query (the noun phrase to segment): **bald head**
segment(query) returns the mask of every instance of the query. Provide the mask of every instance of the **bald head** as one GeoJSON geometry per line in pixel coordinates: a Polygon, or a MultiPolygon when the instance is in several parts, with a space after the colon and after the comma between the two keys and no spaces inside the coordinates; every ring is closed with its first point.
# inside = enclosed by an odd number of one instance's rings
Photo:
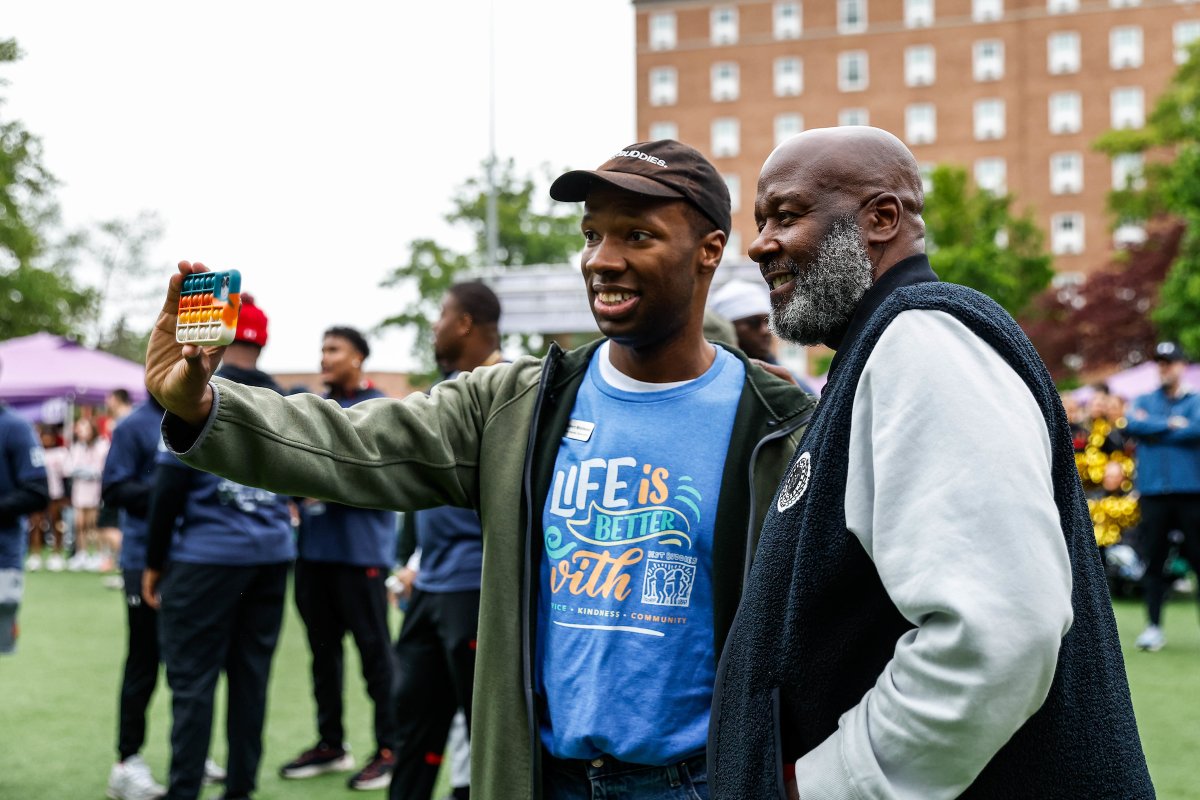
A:
{"type": "Polygon", "coordinates": [[[897,194],[910,214],[919,215],[923,209],[923,188],[918,165],[912,154],[898,138],[883,129],[864,126],[842,126],[809,130],[785,140],[770,155],[764,165],[760,179],[760,187],[765,179],[799,171],[815,189],[824,193],[851,192],[867,196],[888,192],[897,194]]]}
{"type": "Polygon", "coordinates": [[[897,261],[924,250],[924,224],[921,218],[924,198],[919,168],[913,155],[899,139],[884,130],[865,126],[845,126],[809,130],[788,139],[778,146],[765,162],[758,184],[758,203],[774,202],[788,195],[799,195],[807,202],[835,207],[839,216],[856,216],[876,267],[876,277],[897,261]],[[862,213],[881,203],[895,203],[896,218],[883,220],[862,213]]]}

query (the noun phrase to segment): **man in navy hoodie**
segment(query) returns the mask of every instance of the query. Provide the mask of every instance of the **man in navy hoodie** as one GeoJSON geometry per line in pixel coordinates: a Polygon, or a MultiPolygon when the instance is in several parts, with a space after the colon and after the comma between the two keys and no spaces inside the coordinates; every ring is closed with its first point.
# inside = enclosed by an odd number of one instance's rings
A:
{"type": "MultiPolygon", "coordinates": [[[[228,754],[225,800],[248,799],[254,789],[261,756],[269,672],[282,620],[288,568],[295,555],[288,498],[233,482],[186,466],[166,449],[160,450],[151,503],[146,568],[143,574],[143,600],[160,611],[160,644],[172,695],[171,762],[167,800],[195,800],[200,793],[211,732],[215,687],[222,670],[227,678],[226,727],[228,754]]],[[[245,294],[234,342],[225,349],[219,374],[231,381],[281,391],[273,379],[256,366],[267,337],[267,317],[245,294]]]]}
{"type": "MultiPolygon", "coordinates": [[[[479,518],[473,509],[444,506],[416,512],[416,537],[422,554],[396,650],[399,663],[399,679],[395,702],[400,721],[397,764],[389,795],[392,800],[427,800],[431,795],[456,710],[462,708],[470,716],[478,623],[483,545],[479,518]]],[[[493,291],[478,281],[451,285],[443,299],[440,317],[433,326],[435,359],[449,381],[462,373],[501,362],[499,331],[500,303],[493,291]]],[[[467,787],[457,786],[454,797],[466,797],[467,787]]]]}
{"type": "MultiPolygon", "coordinates": [[[[283,778],[304,778],[353,768],[354,762],[345,744],[343,725],[343,638],[351,633],[359,652],[364,680],[374,706],[376,750],[364,767],[349,778],[349,788],[363,790],[387,787],[392,773],[396,732],[391,694],[395,671],[390,642],[386,580],[396,553],[397,516],[394,512],[363,509],[332,503],[303,502],[298,557],[295,569],[295,601],[306,626],[312,657],[311,665],[319,742],[279,769],[283,778]]],[[[362,333],[351,327],[332,327],[324,333],[321,362],[322,381],[330,388],[326,396],[344,407],[385,395],[364,378],[363,363],[371,351],[362,333]]]]}
{"type": "Polygon", "coordinates": [[[1137,439],[1137,487],[1140,494],[1141,528],[1144,555],[1146,559],[1145,592],[1149,624],[1135,642],[1139,649],[1152,652],[1163,648],[1166,640],[1161,628],[1162,605],[1166,589],[1163,570],[1170,547],[1170,532],[1177,529],[1183,532],[1183,555],[1200,575],[1200,396],[1181,381],[1188,362],[1181,348],[1173,342],[1162,342],[1156,347],[1155,358],[1160,371],[1161,387],[1135,399],[1124,431],[1137,439]]]}
{"type": "Polygon", "coordinates": [[[25,515],[45,508],[49,501],[47,478],[44,462],[44,452],[31,425],[0,402],[0,654],[9,654],[15,651],[17,632],[17,612],[22,598],[24,581],[23,574],[25,531],[25,515]]]}

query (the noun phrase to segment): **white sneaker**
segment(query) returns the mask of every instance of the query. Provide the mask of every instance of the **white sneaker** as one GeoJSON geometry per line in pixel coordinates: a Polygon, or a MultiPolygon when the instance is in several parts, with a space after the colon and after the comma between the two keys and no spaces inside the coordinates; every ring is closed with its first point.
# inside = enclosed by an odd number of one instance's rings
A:
{"type": "Polygon", "coordinates": [[[62,555],[58,553],[52,553],[46,560],[46,569],[50,572],[54,572],[56,573],[64,571],[66,563],[62,555]]]}
{"type": "Polygon", "coordinates": [[[79,551],[66,561],[66,565],[67,569],[72,572],[78,572],[86,570],[90,562],[90,555],[85,551],[79,551]]]}
{"type": "Polygon", "coordinates": [[[36,572],[42,570],[43,562],[41,555],[36,553],[29,555],[25,563],[25,572],[36,572]]]}
{"type": "Polygon", "coordinates": [[[1159,626],[1150,625],[1140,634],[1136,641],[1136,647],[1141,650],[1150,652],[1154,652],[1162,649],[1165,644],[1165,636],[1159,626]]]}
{"type": "Polygon", "coordinates": [[[158,800],[166,795],[166,789],[153,779],[149,767],[139,755],[134,755],[121,762],[114,764],[109,779],[106,795],[112,800],[158,800]]]}
{"type": "Polygon", "coordinates": [[[120,591],[124,589],[124,578],[119,574],[108,574],[102,580],[102,585],[107,589],[120,591]]]}
{"type": "Polygon", "coordinates": [[[226,770],[216,763],[213,759],[209,758],[205,762],[204,778],[203,781],[204,785],[210,785],[225,782],[227,775],[226,770]]]}

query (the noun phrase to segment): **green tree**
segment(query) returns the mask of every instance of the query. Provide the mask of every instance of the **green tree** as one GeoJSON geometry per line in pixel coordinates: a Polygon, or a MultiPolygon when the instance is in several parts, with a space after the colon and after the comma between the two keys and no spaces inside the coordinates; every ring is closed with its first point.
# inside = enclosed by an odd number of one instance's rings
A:
{"type": "Polygon", "coordinates": [[[1177,256],[1170,267],[1158,293],[1157,304],[1151,315],[1162,336],[1177,339],[1192,357],[1200,356],[1200,41],[1191,46],[1188,60],[1182,64],[1150,114],[1146,126],[1137,130],[1114,130],[1102,135],[1095,143],[1096,148],[1114,157],[1135,153],[1146,159],[1141,176],[1132,175],[1127,185],[1112,192],[1108,200],[1117,225],[1166,217],[1183,223],[1184,233],[1177,256]],[[1163,157],[1173,152],[1174,158],[1163,157]]]}
{"type": "MultiPolygon", "coordinates": [[[[59,208],[53,192],[58,182],[44,165],[40,140],[18,122],[4,116],[4,99],[0,96],[0,340],[42,331],[65,335],[77,332],[92,315],[96,306],[96,293],[75,283],[71,271],[81,240],[79,234],[61,233],[59,208]]],[[[21,54],[14,39],[0,40],[0,66],[19,60],[21,54]]],[[[0,78],[0,87],[7,82],[0,78]]]]}
{"type": "Polygon", "coordinates": [[[965,169],[941,164],[931,174],[932,188],[927,197],[924,215],[929,256],[932,267],[943,280],[972,287],[989,296],[1015,316],[1025,309],[1031,299],[1048,285],[1053,275],[1050,256],[1043,250],[1043,238],[1030,213],[1016,215],[1011,211],[1012,197],[971,188],[965,169]]]}
{"type": "MultiPolygon", "coordinates": [[[[392,271],[381,284],[386,287],[401,286],[415,290],[417,299],[397,314],[383,321],[380,325],[408,327],[416,331],[416,348],[422,362],[432,376],[432,322],[439,316],[439,304],[447,288],[471,271],[491,266],[515,269],[531,265],[561,263],[569,259],[581,246],[578,211],[572,207],[550,201],[531,175],[519,174],[512,159],[499,165],[496,171],[497,241],[496,264],[487,264],[487,239],[486,212],[488,195],[486,177],[469,178],[457,191],[451,201],[451,211],[444,217],[449,223],[466,227],[474,236],[474,249],[467,253],[459,253],[427,237],[410,241],[408,260],[392,271]]],[[[548,178],[549,172],[543,168],[543,177],[548,178]]],[[[485,161],[481,168],[486,175],[485,161]]]]}

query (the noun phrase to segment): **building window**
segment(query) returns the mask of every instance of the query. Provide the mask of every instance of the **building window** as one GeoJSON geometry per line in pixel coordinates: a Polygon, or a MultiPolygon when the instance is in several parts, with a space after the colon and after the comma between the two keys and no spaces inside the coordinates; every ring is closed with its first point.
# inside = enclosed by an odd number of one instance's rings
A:
{"type": "Polygon", "coordinates": [[[728,6],[721,6],[713,9],[710,16],[710,40],[712,45],[735,44],[738,39],[738,13],[736,8],[728,6]]]}
{"type": "Polygon", "coordinates": [[[722,256],[722,263],[728,262],[735,263],[745,261],[745,252],[743,249],[741,233],[735,230],[730,232],[722,256]]]}
{"type": "Polygon", "coordinates": [[[1111,8],[1120,8],[1135,7],[1141,5],[1141,0],[1109,0],[1109,4],[1111,8]]]}
{"type": "Polygon", "coordinates": [[[1079,6],[1078,0],[1046,0],[1047,13],[1054,14],[1070,13],[1078,10],[1079,6]]]}
{"type": "Polygon", "coordinates": [[[1082,214],[1075,212],[1055,214],[1051,218],[1051,250],[1054,255],[1065,255],[1082,253],[1084,249],[1084,222],[1082,214]]]}
{"type": "Polygon", "coordinates": [[[868,87],[868,57],[866,51],[850,51],[841,53],[838,57],[838,85],[840,90],[844,92],[863,91],[868,87]]]}
{"type": "Polygon", "coordinates": [[[972,19],[977,22],[982,22],[998,20],[1003,16],[1003,0],[972,0],[972,19]]]}
{"type": "Polygon", "coordinates": [[[905,140],[910,145],[923,145],[933,143],[936,139],[936,109],[933,103],[918,103],[907,105],[905,112],[905,140]]]}
{"type": "Polygon", "coordinates": [[[714,157],[736,157],[740,151],[740,126],[737,118],[720,118],[713,120],[711,128],[711,149],[714,157]]]}
{"type": "Polygon", "coordinates": [[[739,72],[738,65],[733,62],[720,62],[713,65],[711,71],[711,97],[714,102],[724,102],[737,100],[739,95],[739,72]]]}
{"type": "Polygon", "coordinates": [[[1003,138],[1006,130],[1005,119],[1005,102],[1000,99],[977,100],[974,105],[974,135],[976,140],[991,140],[1003,138]]]}
{"type": "Polygon", "coordinates": [[[775,2],[773,16],[773,33],[775,39],[790,39],[799,38],[802,32],[802,4],[797,0],[787,2],[775,2]]]}
{"type": "Polygon", "coordinates": [[[1111,97],[1111,127],[1117,129],[1142,128],[1145,122],[1143,90],[1139,87],[1123,87],[1112,90],[1111,97]]]}
{"type": "Polygon", "coordinates": [[[1119,226],[1114,230],[1113,239],[1113,246],[1118,249],[1138,246],[1144,244],[1147,239],[1147,234],[1144,226],[1137,223],[1126,223],[1119,226]]]}
{"type": "Polygon", "coordinates": [[[1173,30],[1173,39],[1175,50],[1175,64],[1184,64],[1188,59],[1190,45],[1200,38],[1200,21],[1190,20],[1176,23],[1173,30]]]}
{"type": "Polygon", "coordinates": [[[776,146],[795,135],[801,133],[804,129],[803,116],[797,113],[786,113],[777,115],[774,119],[774,142],[776,146]]]}
{"type": "Polygon", "coordinates": [[[995,157],[977,159],[974,164],[974,177],[976,185],[981,191],[989,192],[995,195],[1003,195],[1007,193],[1006,162],[1004,158],[995,157]]]}
{"type": "Polygon", "coordinates": [[[869,113],[867,108],[847,108],[839,111],[838,116],[838,126],[864,126],[869,125],[869,113]]]}
{"type": "Polygon", "coordinates": [[[736,175],[722,175],[730,195],[731,213],[737,214],[741,208],[741,188],[740,177],[736,175]]]}
{"type": "Polygon", "coordinates": [[[1079,72],[1080,66],[1080,38],[1078,32],[1059,32],[1049,35],[1048,40],[1048,69],[1051,74],[1066,74],[1079,72]]]}
{"type": "Polygon", "coordinates": [[[650,87],[649,98],[651,106],[661,106],[674,105],[677,101],[677,70],[671,66],[651,69],[649,73],[650,87]]]}
{"type": "Polygon", "coordinates": [[[1077,194],[1083,191],[1083,159],[1081,154],[1076,152],[1053,154],[1050,159],[1050,190],[1052,194],[1077,194]]]}
{"type": "Polygon", "coordinates": [[[910,87],[933,85],[935,78],[936,69],[935,62],[935,49],[929,45],[917,45],[906,48],[905,53],[905,84],[910,87]]]}
{"type": "Polygon", "coordinates": [[[1110,32],[1110,66],[1114,69],[1125,69],[1141,67],[1143,63],[1143,39],[1141,26],[1123,26],[1114,28],[1110,32]]]}
{"type": "Polygon", "coordinates": [[[1145,188],[1144,167],[1144,159],[1141,153],[1127,153],[1114,156],[1112,160],[1112,189],[1117,190],[1140,190],[1145,188]]]}
{"type": "Polygon", "coordinates": [[[803,92],[803,78],[802,59],[789,57],[776,59],[774,63],[774,95],[779,97],[797,96],[803,92]]]}
{"type": "Polygon", "coordinates": [[[677,123],[663,121],[650,123],[649,130],[649,139],[653,141],[657,140],[668,139],[679,140],[677,123]]]}
{"type": "Polygon", "coordinates": [[[1077,92],[1058,92],[1050,95],[1049,102],[1049,129],[1051,134],[1065,134],[1078,133],[1081,129],[1082,114],[1081,103],[1081,95],[1077,92]]]}
{"type": "Polygon", "coordinates": [[[1004,43],[999,40],[982,40],[975,42],[973,49],[973,73],[975,81],[993,81],[1001,79],[1004,74],[1004,43]]]}
{"type": "Polygon", "coordinates": [[[904,20],[906,27],[912,28],[932,26],[934,19],[934,0],[905,0],[904,7],[904,20]]]}
{"type": "Polygon", "coordinates": [[[838,6],[837,29],[839,33],[847,34],[865,31],[867,27],[867,0],[838,0],[838,6]]]}
{"type": "Polygon", "coordinates": [[[650,47],[654,50],[662,50],[673,49],[677,44],[676,25],[676,18],[674,12],[658,12],[650,15],[650,47]]]}

